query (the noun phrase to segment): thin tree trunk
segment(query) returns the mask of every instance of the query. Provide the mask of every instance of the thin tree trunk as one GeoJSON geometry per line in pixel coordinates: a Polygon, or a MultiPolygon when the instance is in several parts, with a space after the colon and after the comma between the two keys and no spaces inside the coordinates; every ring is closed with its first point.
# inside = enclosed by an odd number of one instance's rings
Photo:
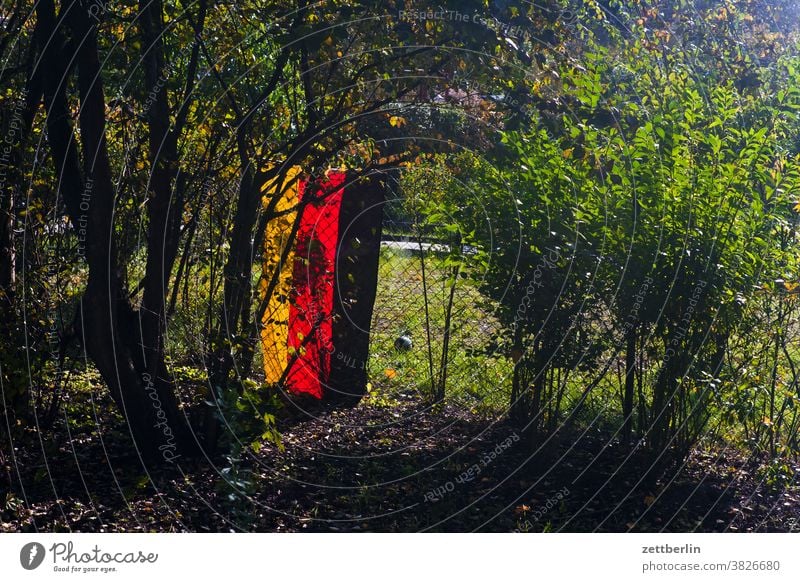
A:
{"type": "Polygon", "coordinates": [[[634,398],[635,384],[636,360],[636,352],[637,334],[635,326],[628,331],[626,341],[625,376],[625,382],[622,413],[623,417],[623,423],[621,437],[623,443],[630,443],[633,424],[634,398]]]}
{"type": "MultiPolygon", "coordinates": [[[[449,346],[452,329],[452,311],[457,282],[460,271],[460,264],[453,268],[452,273],[453,280],[449,292],[448,301],[446,307],[440,369],[440,374],[436,396],[436,401],[443,401],[445,397],[448,366],[449,362],[449,346]]],[[[461,245],[460,236],[453,245],[459,248],[461,245]]]]}
{"type": "Polygon", "coordinates": [[[418,224],[417,217],[415,217],[415,225],[417,232],[417,238],[420,255],[420,260],[425,316],[425,323],[427,342],[427,352],[429,368],[430,385],[435,397],[436,386],[435,381],[432,348],[432,342],[430,326],[431,325],[429,309],[429,301],[427,289],[427,281],[425,261],[425,254],[423,249],[420,229],[418,224]]]}

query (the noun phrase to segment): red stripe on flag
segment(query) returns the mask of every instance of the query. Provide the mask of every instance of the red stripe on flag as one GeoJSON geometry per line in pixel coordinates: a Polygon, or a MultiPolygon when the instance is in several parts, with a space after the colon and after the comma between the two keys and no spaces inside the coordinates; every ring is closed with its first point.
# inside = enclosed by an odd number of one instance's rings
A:
{"type": "Polygon", "coordinates": [[[339,215],[345,174],[341,172],[330,172],[325,179],[311,183],[301,182],[299,189],[302,210],[296,243],[292,291],[289,318],[289,333],[288,340],[290,357],[299,352],[287,375],[287,385],[291,393],[312,395],[320,400],[330,372],[330,360],[333,349],[332,328],[332,316],[334,293],[334,267],[339,234],[339,215]]]}

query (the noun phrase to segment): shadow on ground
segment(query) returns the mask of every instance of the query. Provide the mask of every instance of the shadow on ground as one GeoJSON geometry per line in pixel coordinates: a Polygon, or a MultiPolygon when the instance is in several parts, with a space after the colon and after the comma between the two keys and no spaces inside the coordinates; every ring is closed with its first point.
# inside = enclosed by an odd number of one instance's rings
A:
{"type": "Polygon", "coordinates": [[[285,448],[266,447],[232,464],[225,458],[182,460],[175,467],[146,471],[134,453],[119,421],[57,427],[57,437],[41,441],[33,430],[12,451],[4,451],[0,504],[3,531],[445,531],[449,532],[636,531],[792,531],[798,511],[798,487],[791,483],[778,490],[768,486],[755,464],[729,451],[697,451],[684,463],[655,474],[639,452],[621,447],[601,431],[558,435],[536,445],[506,422],[492,422],[447,405],[435,411],[412,402],[388,409],[365,403],[354,409],[329,411],[282,427],[285,448]]]}

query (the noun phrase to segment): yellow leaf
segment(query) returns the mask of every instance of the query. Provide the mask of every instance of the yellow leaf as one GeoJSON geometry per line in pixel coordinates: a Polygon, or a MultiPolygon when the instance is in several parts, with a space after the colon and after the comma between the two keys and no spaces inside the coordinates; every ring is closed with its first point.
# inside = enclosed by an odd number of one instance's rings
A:
{"type": "Polygon", "coordinates": [[[385,372],[386,377],[390,379],[394,378],[397,376],[397,372],[393,369],[386,369],[385,372]]]}
{"type": "Polygon", "coordinates": [[[389,118],[389,122],[392,127],[401,127],[405,125],[406,124],[406,120],[402,117],[396,116],[392,116],[389,118]]]}

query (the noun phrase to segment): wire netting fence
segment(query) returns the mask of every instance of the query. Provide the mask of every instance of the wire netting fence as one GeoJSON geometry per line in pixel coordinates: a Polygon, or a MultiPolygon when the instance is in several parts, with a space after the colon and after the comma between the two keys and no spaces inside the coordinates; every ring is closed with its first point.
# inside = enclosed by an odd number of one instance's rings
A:
{"type": "Polygon", "coordinates": [[[506,359],[495,355],[496,338],[503,331],[489,302],[480,292],[476,283],[465,273],[471,250],[415,231],[414,223],[390,221],[384,222],[385,235],[381,243],[377,298],[373,315],[368,372],[378,398],[450,398],[468,406],[497,405],[510,379],[511,367],[506,359]]]}

